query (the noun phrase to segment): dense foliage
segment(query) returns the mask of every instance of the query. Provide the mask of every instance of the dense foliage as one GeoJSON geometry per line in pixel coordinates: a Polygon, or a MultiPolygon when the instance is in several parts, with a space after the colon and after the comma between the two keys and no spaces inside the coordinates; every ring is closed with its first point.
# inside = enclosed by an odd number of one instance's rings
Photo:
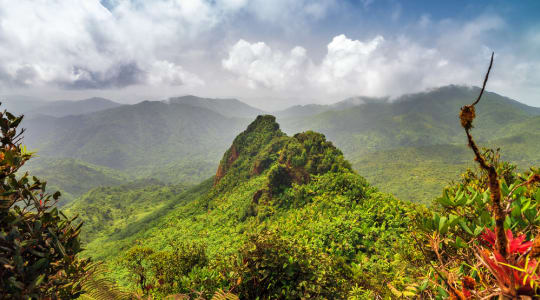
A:
{"type": "MultiPolygon", "coordinates": [[[[385,194],[379,192],[353,171],[341,152],[320,134],[310,131],[290,137],[284,135],[272,116],[260,116],[237,138],[223,157],[216,179],[174,196],[167,203],[168,211],[163,215],[155,215],[152,222],[136,229],[138,222],[122,227],[116,227],[118,231],[111,236],[103,235],[89,243],[90,254],[111,262],[111,277],[141,294],[150,294],[157,297],[178,293],[186,295],[209,297],[220,291],[230,291],[242,299],[309,298],[342,298],[361,299],[379,296],[388,298],[391,294],[387,284],[400,288],[415,282],[414,275],[422,272],[419,253],[411,248],[410,221],[414,213],[414,207],[385,194]]],[[[138,197],[128,196],[121,202],[130,203],[140,198],[147,198],[151,191],[142,189],[138,197]]],[[[98,204],[93,214],[99,215],[107,209],[98,204]]],[[[104,196],[103,190],[98,194],[104,196]]]]}
{"type": "Polygon", "coordinates": [[[33,299],[51,298],[68,299],[77,298],[82,292],[82,282],[86,277],[90,267],[90,261],[76,257],[82,250],[79,240],[80,226],[73,226],[74,218],[68,219],[54,206],[61,195],[57,192],[52,195],[46,193],[46,183],[26,173],[17,177],[17,172],[32,156],[21,144],[23,131],[17,129],[23,117],[16,117],[4,110],[0,115],[1,142],[0,155],[0,299],[33,299]]]}
{"type": "MultiPolygon", "coordinates": [[[[82,285],[77,283],[88,261],[81,261],[81,269],[74,269],[67,294],[88,290],[84,299],[174,298],[219,299],[382,299],[403,298],[468,299],[499,295],[507,297],[535,296],[539,287],[538,262],[540,243],[538,238],[540,187],[540,169],[519,173],[524,165],[536,162],[537,152],[530,150],[538,143],[535,133],[526,134],[522,123],[531,128],[538,127],[537,112],[489,93],[488,101],[506,104],[507,115],[490,106],[482,106],[479,139],[488,140],[487,145],[519,145],[519,151],[510,151],[508,156],[521,167],[502,161],[498,150],[478,151],[470,135],[475,105],[462,107],[462,125],[481,169],[465,171],[460,180],[451,182],[429,208],[402,201],[380,191],[356,173],[341,151],[322,134],[309,130],[290,136],[283,133],[273,116],[261,115],[236,137],[220,161],[216,176],[190,188],[185,185],[187,177],[200,179],[211,166],[209,156],[194,154],[194,161],[178,160],[166,162],[162,157],[151,167],[156,150],[170,151],[167,144],[152,149],[136,149],[142,157],[140,166],[117,166],[131,175],[73,160],[88,181],[77,193],[85,193],[65,206],[69,215],[80,213],[85,225],[83,240],[88,243],[84,254],[105,261],[99,274],[93,273],[82,285]],[[112,186],[92,188],[93,183],[100,172],[109,178],[112,186]],[[148,179],[157,173],[164,181],[148,179]],[[498,126],[499,121],[510,122],[510,126],[498,126]],[[497,131],[488,136],[488,128],[497,131]],[[197,162],[208,162],[204,167],[197,162]]],[[[417,202],[424,202],[447,180],[474,163],[466,146],[450,144],[461,140],[452,110],[461,105],[465,96],[475,91],[450,87],[391,103],[367,103],[344,110],[322,112],[319,106],[314,114],[302,113],[302,121],[294,126],[320,125],[347,150],[353,154],[354,167],[364,172],[377,184],[417,202]],[[446,100],[433,103],[433,94],[446,100]]],[[[158,127],[174,115],[162,110],[161,104],[144,103],[145,108],[152,110],[162,119],[152,124],[158,127]]],[[[201,145],[187,133],[186,137],[195,144],[182,145],[178,155],[196,153],[201,145]]],[[[52,220],[68,227],[64,230],[78,239],[79,226],[71,231],[70,222],[57,213],[52,220]]],[[[219,134],[215,126],[238,124],[233,119],[219,119],[202,129],[219,134]]],[[[198,106],[188,97],[192,110],[201,116],[213,103],[207,101],[198,106]]],[[[115,158],[115,151],[95,154],[115,158]]],[[[65,176],[61,185],[70,187],[69,176],[65,176]]],[[[46,170],[63,167],[44,164],[46,170]]],[[[76,242],[72,258],[80,249],[76,242]]],[[[167,105],[184,105],[180,100],[167,105]]],[[[105,114],[122,114],[122,109],[105,114]]],[[[38,180],[36,188],[45,188],[38,180]]],[[[116,133],[129,131],[116,128],[116,133]]]]}

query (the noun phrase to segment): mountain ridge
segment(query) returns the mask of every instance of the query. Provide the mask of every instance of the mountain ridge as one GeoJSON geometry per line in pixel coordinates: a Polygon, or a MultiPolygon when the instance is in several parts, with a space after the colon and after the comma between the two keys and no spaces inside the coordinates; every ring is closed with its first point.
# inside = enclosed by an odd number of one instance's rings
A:
{"type": "MultiPolygon", "coordinates": [[[[245,118],[227,117],[219,112],[221,106],[210,109],[201,106],[223,101],[211,99],[198,106],[188,103],[170,103],[158,101],[144,101],[134,105],[127,105],[83,115],[58,118],[39,116],[23,121],[23,126],[28,127],[27,139],[30,149],[38,150],[42,157],[64,157],[78,159],[93,164],[133,173],[136,178],[154,177],[164,182],[192,184],[199,182],[215,173],[221,156],[237,133],[251,121],[245,118]]],[[[387,102],[367,101],[362,98],[362,104],[338,110],[312,106],[321,112],[293,117],[277,117],[282,131],[288,134],[312,130],[322,133],[343,151],[358,169],[361,156],[369,157],[379,151],[398,151],[403,148],[456,144],[462,145],[465,139],[457,121],[457,113],[462,105],[469,104],[478,89],[459,86],[448,86],[435,90],[409,95],[399,101],[387,102]]],[[[497,94],[486,92],[484,100],[478,106],[479,120],[476,125],[475,136],[482,145],[494,147],[506,146],[507,156],[520,165],[526,159],[537,161],[537,155],[530,148],[534,144],[517,137],[523,132],[540,126],[534,111],[531,107],[519,104],[497,94]],[[517,156],[512,145],[520,148],[525,155],[517,156]]],[[[381,177],[376,182],[392,182],[393,178],[381,177]]],[[[409,200],[416,199],[399,192],[400,197],[409,200]]],[[[192,103],[200,98],[190,97],[192,103]]],[[[436,184],[444,184],[441,177],[436,184]]]]}
{"type": "Polygon", "coordinates": [[[228,117],[252,118],[265,113],[265,111],[259,109],[251,106],[237,99],[229,98],[218,99],[212,98],[203,98],[191,95],[170,98],[165,102],[172,103],[186,104],[198,107],[209,109],[228,117]]]}

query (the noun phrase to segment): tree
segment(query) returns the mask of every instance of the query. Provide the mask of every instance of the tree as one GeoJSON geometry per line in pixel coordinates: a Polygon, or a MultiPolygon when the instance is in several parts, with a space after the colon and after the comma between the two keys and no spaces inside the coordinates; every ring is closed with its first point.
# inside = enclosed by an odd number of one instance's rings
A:
{"type": "Polygon", "coordinates": [[[32,298],[75,299],[83,292],[82,283],[90,273],[91,263],[90,259],[80,259],[77,255],[82,251],[79,238],[82,223],[77,226],[73,225],[76,218],[69,219],[55,207],[61,193],[47,194],[46,183],[26,173],[18,174],[19,169],[33,156],[21,143],[24,129],[18,129],[24,116],[16,116],[4,110],[0,115],[1,144],[0,151],[0,299],[28,299],[32,298]]]}

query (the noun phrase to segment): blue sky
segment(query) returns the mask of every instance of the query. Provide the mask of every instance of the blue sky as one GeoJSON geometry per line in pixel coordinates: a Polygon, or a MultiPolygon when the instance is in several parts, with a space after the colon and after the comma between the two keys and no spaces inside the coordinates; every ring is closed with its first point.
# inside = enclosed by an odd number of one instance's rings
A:
{"type": "Polygon", "coordinates": [[[123,102],[135,102],[146,99],[161,99],[186,94],[214,97],[235,97],[263,108],[272,109],[296,104],[333,102],[353,95],[392,96],[421,91],[448,84],[479,85],[491,51],[496,52],[495,67],[488,89],[531,105],[540,106],[540,7],[540,1],[463,1],[331,0],[106,0],[71,1],[67,0],[0,0],[0,94],[26,94],[51,99],[72,99],[100,96],[123,102]]]}

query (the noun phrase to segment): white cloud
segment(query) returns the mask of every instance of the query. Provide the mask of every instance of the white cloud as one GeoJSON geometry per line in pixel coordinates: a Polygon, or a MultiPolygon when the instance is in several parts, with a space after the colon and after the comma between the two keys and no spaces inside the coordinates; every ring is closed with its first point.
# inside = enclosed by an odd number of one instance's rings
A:
{"type": "Polygon", "coordinates": [[[65,88],[76,89],[114,88],[133,85],[159,82],[163,84],[189,84],[202,81],[195,76],[182,70],[182,66],[167,61],[167,71],[162,76],[155,72],[156,68],[163,67],[161,53],[172,47],[178,46],[180,40],[212,25],[213,20],[204,2],[195,0],[183,1],[154,1],[136,5],[128,1],[119,1],[112,12],[103,7],[99,1],[18,1],[0,0],[1,25],[0,30],[0,81],[5,84],[34,86],[47,85],[57,85],[65,88]]]}
{"type": "Polygon", "coordinates": [[[361,41],[348,39],[345,35],[340,35],[333,38],[332,42],[327,45],[327,53],[316,73],[315,78],[317,82],[326,87],[331,91],[341,90],[350,84],[359,85],[363,85],[367,87],[374,85],[380,80],[379,75],[372,67],[377,58],[373,56],[374,53],[384,40],[383,36],[378,36],[369,41],[363,42],[361,41]]]}
{"type": "Polygon", "coordinates": [[[222,61],[223,68],[235,74],[251,88],[263,87],[273,89],[279,89],[290,88],[294,85],[299,86],[308,63],[305,49],[301,47],[295,47],[288,53],[283,53],[277,50],[273,50],[262,42],[257,42],[252,44],[244,40],[240,40],[229,50],[229,57],[222,61]]]}
{"type": "Polygon", "coordinates": [[[200,78],[193,74],[184,70],[181,66],[179,66],[167,61],[155,61],[151,67],[148,76],[148,82],[153,85],[173,85],[171,86],[186,85],[191,86],[191,87],[204,85],[204,82],[200,78]]]}
{"type": "MultiPolygon", "coordinates": [[[[320,99],[356,95],[385,96],[417,91],[430,87],[453,83],[478,84],[492,49],[496,52],[495,70],[488,86],[496,91],[517,98],[532,97],[540,93],[540,38],[538,27],[532,27],[523,34],[511,32],[503,16],[484,15],[467,22],[450,19],[436,20],[426,13],[410,24],[405,24],[406,5],[390,2],[386,16],[404,24],[403,31],[374,33],[359,27],[364,22],[353,23],[347,36],[331,31],[356,20],[345,10],[352,7],[337,0],[108,0],[105,8],[98,0],[73,1],[69,0],[0,0],[0,85],[2,89],[55,89],[69,93],[89,89],[127,90],[129,86],[158,94],[190,92],[194,93],[212,91],[216,97],[225,92],[229,96],[266,96],[287,97],[291,94],[320,99]],[[335,36],[320,44],[319,36],[330,33],[335,36]],[[312,32],[311,24],[326,28],[321,32],[312,32]],[[303,44],[290,44],[290,40],[299,38],[303,44]],[[263,41],[251,43],[242,39],[263,41]],[[231,74],[237,80],[227,81],[231,74]],[[343,20],[332,19],[343,16],[343,20]]],[[[373,0],[363,0],[364,12],[374,9],[373,0]]]]}
{"type": "MultiPolygon", "coordinates": [[[[323,18],[331,7],[336,4],[334,0],[273,0],[158,0],[150,1],[128,0],[107,0],[107,8],[98,0],[75,1],[67,0],[34,1],[30,0],[0,0],[0,86],[57,86],[70,89],[118,88],[133,85],[157,84],[164,85],[200,85],[203,81],[182,66],[182,54],[194,50],[192,46],[218,26],[238,13],[247,12],[259,20],[286,28],[292,23],[302,23],[306,20],[323,18]]],[[[268,85],[280,84],[275,80],[270,81],[268,76],[258,75],[268,85]]]]}
{"type": "MultiPolygon", "coordinates": [[[[334,37],[327,46],[327,51],[320,62],[313,62],[302,47],[302,54],[296,57],[291,54],[285,55],[262,42],[251,44],[241,40],[230,49],[229,56],[222,64],[225,69],[235,74],[252,88],[260,86],[268,87],[286,94],[301,86],[305,94],[335,96],[359,95],[376,96],[394,96],[449,84],[462,84],[479,85],[491,52],[497,50],[495,70],[499,70],[492,76],[490,87],[501,93],[518,97],[525,95],[515,92],[525,89],[531,92],[539,88],[530,88],[540,81],[540,59],[520,58],[507,49],[492,49],[489,42],[490,33],[504,28],[504,22],[499,16],[482,16],[472,21],[460,24],[447,20],[434,24],[427,16],[423,16],[419,23],[421,28],[429,25],[435,27],[439,36],[430,40],[429,44],[422,44],[408,36],[386,37],[380,35],[360,40],[351,39],[342,34],[334,37]],[[289,61],[295,62],[292,68],[287,65],[289,61]]],[[[522,42],[529,45],[537,44],[537,34],[528,34],[530,42],[522,42]]]]}

